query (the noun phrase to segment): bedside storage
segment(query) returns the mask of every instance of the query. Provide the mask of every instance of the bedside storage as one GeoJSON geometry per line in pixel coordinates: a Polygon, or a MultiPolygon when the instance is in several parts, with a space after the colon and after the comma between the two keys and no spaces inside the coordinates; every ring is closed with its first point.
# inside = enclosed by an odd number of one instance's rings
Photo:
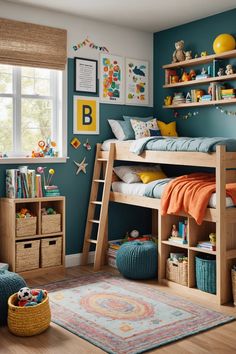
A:
{"type": "Polygon", "coordinates": [[[42,275],[51,271],[63,271],[65,266],[65,197],[60,196],[56,197],[48,197],[20,199],[0,198],[0,205],[1,210],[0,215],[0,224],[1,228],[0,237],[0,257],[1,261],[9,264],[9,269],[14,272],[19,272],[23,277],[38,275],[42,275]],[[23,208],[30,210],[34,216],[29,218],[16,218],[16,213],[23,208]],[[53,208],[57,214],[53,215],[45,215],[41,216],[41,212],[43,208],[53,208]]]}

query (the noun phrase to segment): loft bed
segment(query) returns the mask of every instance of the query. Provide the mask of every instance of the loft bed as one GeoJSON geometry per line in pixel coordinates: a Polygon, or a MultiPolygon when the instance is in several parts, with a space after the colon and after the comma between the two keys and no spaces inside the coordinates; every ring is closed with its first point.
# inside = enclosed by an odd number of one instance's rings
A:
{"type": "MultiPolygon", "coordinates": [[[[191,293],[221,304],[227,303],[232,297],[230,270],[234,261],[236,260],[236,208],[226,208],[226,183],[236,182],[236,152],[226,152],[225,144],[216,146],[216,151],[211,153],[182,151],[145,151],[140,155],[136,155],[130,151],[130,142],[111,142],[110,148],[114,149],[113,161],[127,161],[145,163],[165,164],[186,166],[209,167],[215,169],[216,181],[216,208],[207,208],[202,225],[197,225],[194,219],[183,213],[179,213],[179,215],[161,215],[160,211],[161,203],[160,199],[131,195],[110,191],[109,201],[123,204],[127,204],[152,209],[152,232],[158,235],[158,241],[159,245],[158,250],[159,255],[158,260],[158,281],[172,287],[180,289],[186,292],[187,290],[191,293]],[[200,252],[215,255],[217,267],[216,276],[217,288],[216,295],[209,294],[196,289],[195,278],[195,267],[194,265],[195,255],[200,252]],[[166,280],[166,261],[170,253],[181,249],[185,249],[188,256],[189,275],[188,276],[188,288],[183,286],[166,280]],[[168,241],[170,234],[171,225],[178,222],[181,217],[187,218],[188,222],[188,245],[182,245],[174,244],[168,241]],[[202,237],[206,236],[210,232],[216,232],[217,238],[217,244],[216,251],[204,250],[199,251],[196,246],[197,240],[205,240],[202,237]]],[[[108,159],[109,151],[103,151],[100,144],[97,145],[97,158],[104,161],[108,159]]]]}

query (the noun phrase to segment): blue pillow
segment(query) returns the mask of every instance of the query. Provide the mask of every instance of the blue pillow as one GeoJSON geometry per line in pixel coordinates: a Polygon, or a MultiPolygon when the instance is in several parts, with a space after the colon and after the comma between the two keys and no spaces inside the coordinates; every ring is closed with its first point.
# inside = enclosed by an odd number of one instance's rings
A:
{"type": "Polygon", "coordinates": [[[122,120],[108,120],[108,122],[114,135],[116,138],[117,139],[121,141],[128,140],[132,139],[132,135],[130,133],[130,127],[129,129],[130,123],[122,120]]]}
{"type": "Polygon", "coordinates": [[[152,115],[151,117],[139,117],[131,116],[133,117],[127,116],[123,116],[124,122],[128,124],[126,126],[127,136],[128,134],[129,138],[125,140],[134,140],[135,138],[135,134],[130,121],[132,119],[139,120],[145,122],[149,121],[149,120],[153,119],[152,115]]]}
{"type": "Polygon", "coordinates": [[[161,136],[160,130],[149,129],[150,135],[151,137],[156,136],[161,136]]]}

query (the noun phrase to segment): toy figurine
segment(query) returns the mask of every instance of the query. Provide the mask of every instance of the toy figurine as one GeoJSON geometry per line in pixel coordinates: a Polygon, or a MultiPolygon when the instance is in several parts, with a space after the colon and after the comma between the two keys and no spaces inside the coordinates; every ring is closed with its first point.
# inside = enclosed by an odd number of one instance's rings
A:
{"type": "Polygon", "coordinates": [[[171,236],[174,237],[179,237],[179,233],[176,225],[174,223],[172,226],[171,236]]]}
{"type": "Polygon", "coordinates": [[[190,77],[188,73],[184,72],[183,73],[181,79],[183,82],[190,81],[190,77]]]}
{"type": "Polygon", "coordinates": [[[203,67],[201,71],[201,75],[206,75],[206,73],[207,73],[205,68],[203,67]]]}
{"type": "Polygon", "coordinates": [[[233,68],[231,64],[228,64],[226,67],[225,75],[226,73],[226,75],[230,75],[234,74],[234,72],[233,68]]]}
{"type": "Polygon", "coordinates": [[[196,78],[196,72],[192,69],[191,71],[190,69],[189,76],[191,80],[195,80],[196,78]]]}
{"type": "Polygon", "coordinates": [[[165,106],[170,106],[172,103],[172,96],[166,96],[166,99],[165,97],[164,102],[165,106]]]}
{"type": "Polygon", "coordinates": [[[216,245],[216,233],[210,233],[209,236],[210,241],[212,245],[216,245]]]}
{"type": "Polygon", "coordinates": [[[186,51],[185,54],[185,60],[191,60],[192,58],[192,51],[186,51]]]}
{"type": "Polygon", "coordinates": [[[175,75],[174,75],[172,76],[171,77],[171,83],[178,83],[179,81],[179,76],[175,75]]]}
{"type": "Polygon", "coordinates": [[[201,57],[207,56],[208,55],[206,51],[202,51],[204,52],[201,52],[201,57]]]}
{"type": "Polygon", "coordinates": [[[175,50],[173,54],[173,58],[172,62],[174,63],[184,61],[185,59],[184,45],[184,41],[182,40],[181,40],[175,43],[175,50]]]}
{"type": "Polygon", "coordinates": [[[224,68],[219,68],[219,71],[217,73],[218,76],[223,76],[224,74],[224,68]]]}

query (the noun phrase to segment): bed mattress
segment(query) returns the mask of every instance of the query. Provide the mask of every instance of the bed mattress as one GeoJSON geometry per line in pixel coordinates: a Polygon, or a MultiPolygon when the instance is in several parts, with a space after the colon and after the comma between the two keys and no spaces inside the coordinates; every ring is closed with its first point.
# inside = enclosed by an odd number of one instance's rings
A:
{"type": "MultiPolygon", "coordinates": [[[[119,181],[117,181],[112,183],[112,191],[122,193],[128,195],[145,196],[145,194],[146,184],[140,183],[130,183],[130,184],[119,181]]],[[[216,208],[216,193],[213,193],[209,201],[208,207],[212,208],[216,208]]],[[[231,197],[226,197],[226,207],[234,207],[233,201],[232,201],[231,197]]],[[[169,178],[167,182],[166,180],[166,184],[162,184],[158,192],[161,199],[161,196],[164,190],[164,188],[169,181],[169,178]]]]}

